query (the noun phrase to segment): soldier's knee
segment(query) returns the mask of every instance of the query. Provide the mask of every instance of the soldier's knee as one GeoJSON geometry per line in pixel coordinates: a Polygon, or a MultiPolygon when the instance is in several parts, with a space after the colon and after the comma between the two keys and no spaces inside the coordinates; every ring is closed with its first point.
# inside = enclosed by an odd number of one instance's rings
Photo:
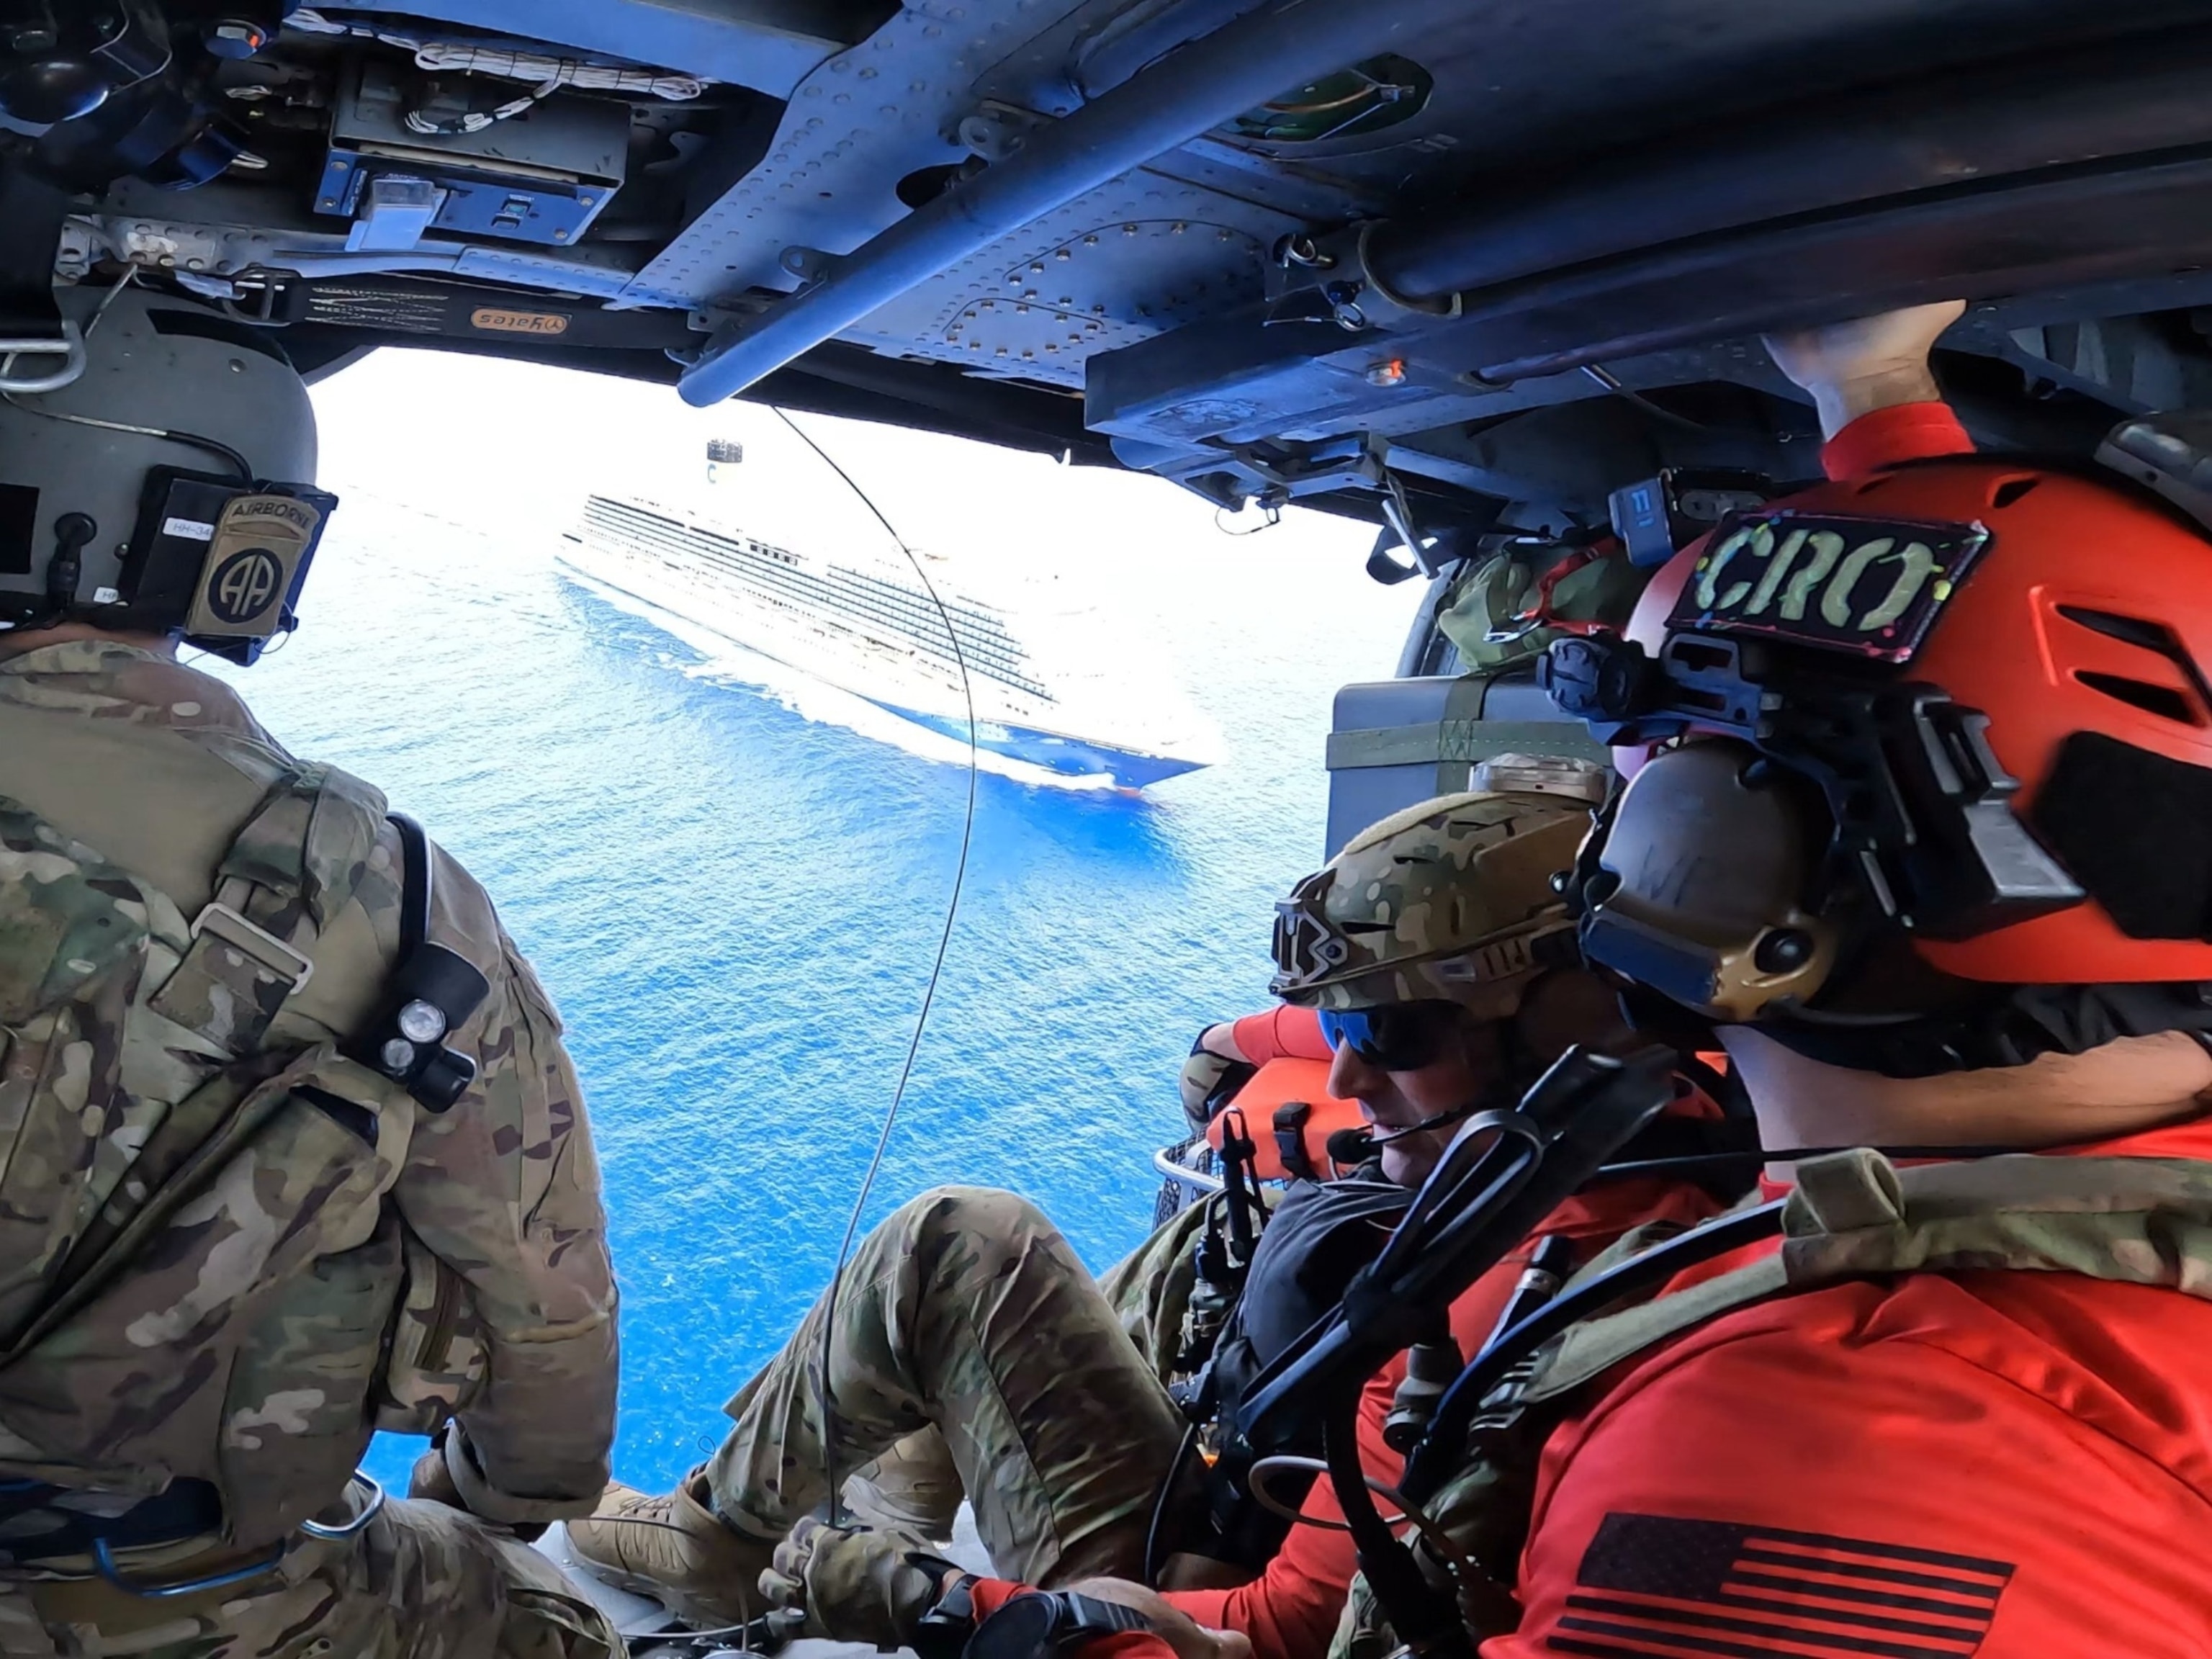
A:
{"type": "Polygon", "coordinates": [[[988,1250],[994,1247],[1020,1247],[1042,1237],[1058,1237],[1058,1231],[1037,1206],[1018,1194],[999,1189],[945,1185],[926,1193],[903,1207],[894,1218],[919,1245],[938,1241],[957,1241],[965,1248],[988,1250]]]}

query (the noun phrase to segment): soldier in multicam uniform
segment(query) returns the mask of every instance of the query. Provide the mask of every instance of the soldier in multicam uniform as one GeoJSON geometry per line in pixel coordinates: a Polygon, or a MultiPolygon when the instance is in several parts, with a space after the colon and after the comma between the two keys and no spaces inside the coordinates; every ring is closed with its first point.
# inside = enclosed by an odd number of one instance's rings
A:
{"type": "MultiPolygon", "coordinates": [[[[953,1466],[939,1489],[969,1500],[998,1570],[1031,1585],[1142,1573],[1147,1523],[1186,1425],[1164,1382],[1175,1352],[1159,1329],[1160,1277],[1188,1257],[1187,1233],[1145,1247],[1101,1285],[1037,1209],[1012,1194],[957,1188],[929,1192],[894,1213],[860,1245],[835,1306],[819,1301],[784,1348],[726,1407],[737,1424],[713,1458],[665,1496],[611,1485],[598,1516],[568,1528],[573,1548],[617,1583],[659,1595],[690,1619],[724,1623],[760,1610],[754,1587],[778,1545],[829,1493],[828,1460],[841,1479],[897,1443],[902,1458],[953,1466]],[[825,1362],[835,1444],[825,1445],[820,1381],[825,1362]]],[[[1570,1043],[1619,1033],[1611,997],[1574,965],[1571,924],[1550,881],[1571,863],[1603,782],[1592,767],[1510,760],[1493,767],[1489,792],[1428,801],[1369,830],[1280,908],[1278,993],[1323,1009],[1337,1036],[1332,1092],[1360,1100],[1380,1131],[1389,1176],[1417,1185],[1466,1115],[1518,1090],[1570,1043]]],[[[874,1579],[813,1575],[786,1547],[785,1565],[806,1585],[811,1631],[854,1639],[889,1638],[874,1579]]],[[[1263,1655],[1281,1644],[1264,1609],[1245,1619],[1218,1588],[1177,1593],[1206,1625],[1244,1625],[1263,1655]]],[[[1321,1602],[1316,1643],[1324,1642],[1352,1571],[1348,1558],[1310,1582],[1277,1587],[1285,1597],[1321,1602]]],[[[923,1533],[943,1537],[947,1516],[923,1533]]]]}
{"type": "Polygon", "coordinates": [[[331,498],[312,489],[315,428],[303,385],[264,334],[191,306],[123,289],[95,319],[88,292],[63,296],[89,340],[76,384],[0,405],[0,1655],[271,1659],[310,1654],[599,1659],[622,1650],[613,1629],[522,1535],[591,1507],[605,1479],[616,1385],[615,1304],[592,1146],[556,1016],[478,886],[362,781],[289,756],[226,684],[175,661],[177,638],[246,662],[289,616],[331,498]],[[432,1501],[390,1501],[355,1468],[377,1429],[442,1433],[415,1483],[432,1501]]]}

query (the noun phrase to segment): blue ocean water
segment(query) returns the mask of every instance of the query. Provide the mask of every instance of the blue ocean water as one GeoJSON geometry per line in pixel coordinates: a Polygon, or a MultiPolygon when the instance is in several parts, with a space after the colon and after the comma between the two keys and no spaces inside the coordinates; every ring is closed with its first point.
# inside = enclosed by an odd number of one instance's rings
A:
{"type": "MultiPolygon", "coordinates": [[[[590,489],[635,488],[656,467],[696,459],[703,433],[742,436],[759,507],[858,535],[844,489],[756,410],[684,411],[669,392],[516,367],[386,353],[319,387],[326,482],[343,500],[305,598],[305,627],[240,682],[268,726],[293,747],[375,780],[483,881],[562,1008],[595,1125],[624,1307],[619,1474],[665,1487],[720,1437],[722,1405],[823,1287],[896,1078],[945,912],[969,781],[961,767],[882,741],[818,696],[757,689],[757,665],[677,635],[569,583],[551,562],[556,533],[590,489]]],[[[1087,576],[1147,645],[1142,675],[1172,673],[1221,731],[1220,763],[1139,798],[980,778],[969,883],[933,1017],[870,1215],[942,1181],[1002,1184],[1036,1199],[1100,1267],[1140,1237],[1157,1185],[1147,1158],[1178,1133],[1174,1076],[1198,1027],[1264,1005],[1273,901],[1320,855],[1329,699],[1340,683],[1390,673],[1412,602],[1360,573],[1369,532],[1308,518],[1240,540],[1173,487],[882,428],[808,422],[912,542],[993,536],[1087,576]]],[[[369,1467],[400,1478],[416,1445],[382,1443],[369,1467]]]]}

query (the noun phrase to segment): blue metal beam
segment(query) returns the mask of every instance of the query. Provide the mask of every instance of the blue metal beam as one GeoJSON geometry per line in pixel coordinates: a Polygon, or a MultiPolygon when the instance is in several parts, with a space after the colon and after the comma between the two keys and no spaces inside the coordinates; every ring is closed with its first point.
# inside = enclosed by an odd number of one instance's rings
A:
{"type": "Polygon", "coordinates": [[[735,395],[932,276],[1094,189],[1192,140],[1285,90],[1388,51],[1414,52],[1426,32],[1467,17],[1477,0],[1270,0],[1261,8],[1156,62],[1067,118],[1030,135],[1024,149],[890,227],[835,265],[829,276],[755,319],[727,330],[678,382],[685,401],[702,407],[735,395]]]}

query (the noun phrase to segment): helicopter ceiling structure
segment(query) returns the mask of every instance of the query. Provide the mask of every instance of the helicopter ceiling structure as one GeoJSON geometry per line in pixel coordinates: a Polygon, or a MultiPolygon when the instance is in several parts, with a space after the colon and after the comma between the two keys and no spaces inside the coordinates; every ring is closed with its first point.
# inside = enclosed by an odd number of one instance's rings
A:
{"type": "Polygon", "coordinates": [[[2181,0],[1837,0],[1519,3],[1501,0],[12,0],[0,8],[0,310],[10,344],[60,339],[50,278],[110,280],[125,264],[284,333],[295,362],[325,373],[380,345],[441,346],[665,380],[694,403],[742,394],[1156,472],[1227,507],[1300,501],[1372,519],[1433,571],[1456,544],[1527,522],[1602,525],[1613,492],[1665,469],[1790,478],[1815,471],[1812,416],[1757,348],[1759,331],[1960,293],[1977,303],[1945,343],[1946,390],[1982,437],[2084,453],[2116,416],[2212,395],[2212,110],[2200,96],[2212,30],[2181,0]]]}

